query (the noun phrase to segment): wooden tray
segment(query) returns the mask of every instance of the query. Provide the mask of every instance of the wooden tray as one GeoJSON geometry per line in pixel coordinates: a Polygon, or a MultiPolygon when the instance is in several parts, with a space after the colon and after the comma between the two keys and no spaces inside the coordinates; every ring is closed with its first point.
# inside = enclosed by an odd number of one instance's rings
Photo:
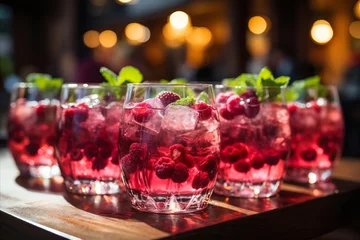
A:
{"type": "Polygon", "coordinates": [[[132,209],[125,193],[112,196],[92,196],[88,197],[70,194],[63,190],[62,177],[50,180],[32,179],[17,176],[18,172],[7,150],[0,150],[0,238],[9,239],[19,238],[24,239],[54,239],[58,238],[79,239],[144,239],[175,238],[184,239],[192,238],[221,239],[227,237],[231,238],[254,239],[264,238],[269,239],[297,239],[312,238],[326,233],[359,219],[360,183],[338,179],[334,179],[331,183],[315,188],[287,183],[282,185],[281,191],[277,196],[266,199],[250,199],[228,198],[214,194],[208,208],[202,212],[183,215],[169,215],[142,213],[132,209]]]}

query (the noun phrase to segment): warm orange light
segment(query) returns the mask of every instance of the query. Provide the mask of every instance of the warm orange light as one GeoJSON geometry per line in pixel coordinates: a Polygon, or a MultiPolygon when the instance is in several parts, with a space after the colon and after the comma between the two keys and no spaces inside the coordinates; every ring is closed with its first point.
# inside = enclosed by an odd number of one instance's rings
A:
{"type": "Polygon", "coordinates": [[[266,18],[264,18],[260,16],[255,16],[249,19],[248,26],[250,31],[255,34],[261,34],[265,32],[267,28],[268,25],[265,19],[266,18]]]}
{"type": "Polygon", "coordinates": [[[106,4],[106,0],[90,0],[91,4],[95,6],[100,7],[104,6],[106,4]]]}
{"type": "Polygon", "coordinates": [[[193,27],[191,31],[186,37],[186,42],[194,46],[202,48],[205,47],[210,44],[212,38],[212,34],[210,30],[204,27],[193,27]]]}
{"type": "Polygon", "coordinates": [[[116,33],[110,30],[106,30],[102,32],[101,33],[99,36],[99,40],[101,45],[106,48],[110,48],[114,46],[115,45],[117,41],[117,37],[116,33]]]}
{"type": "Polygon", "coordinates": [[[354,13],[356,17],[360,19],[360,0],[355,4],[354,11],[354,13]]]}
{"type": "Polygon", "coordinates": [[[125,29],[125,35],[127,38],[129,43],[133,45],[136,45],[147,42],[149,40],[150,36],[150,30],[146,27],[138,23],[131,23],[127,25],[125,29]]]}
{"type": "Polygon", "coordinates": [[[90,48],[94,48],[98,47],[100,43],[99,42],[99,33],[97,31],[93,30],[88,30],[83,36],[83,40],[85,45],[90,48]]]}
{"type": "Polygon", "coordinates": [[[165,44],[170,47],[175,48],[179,47],[180,46],[184,43],[185,37],[189,30],[189,28],[181,29],[180,30],[178,29],[173,28],[170,23],[167,23],[163,28],[163,35],[165,40],[165,44]]]}
{"type": "Polygon", "coordinates": [[[121,3],[126,3],[124,4],[132,2],[132,0],[117,0],[121,3]]]}
{"type": "Polygon", "coordinates": [[[325,44],[331,40],[333,36],[333,30],[329,22],[328,22],[324,20],[318,20],[312,25],[311,32],[311,36],[313,40],[314,41],[319,44],[325,44]]]}
{"type": "Polygon", "coordinates": [[[189,15],[182,11],[177,11],[173,13],[169,16],[169,22],[171,25],[173,27],[177,29],[183,29],[185,28],[189,25],[190,21],[189,15]]]}
{"type": "Polygon", "coordinates": [[[351,36],[357,39],[360,39],[360,21],[355,21],[351,23],[349,27],[349,31],[351,36]]]}

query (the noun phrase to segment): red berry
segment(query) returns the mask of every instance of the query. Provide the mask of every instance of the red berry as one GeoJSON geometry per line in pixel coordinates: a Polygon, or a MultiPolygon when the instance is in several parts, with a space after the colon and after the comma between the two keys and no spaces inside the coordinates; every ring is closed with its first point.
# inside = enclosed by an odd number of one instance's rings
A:
{"type": "Polygon", "coordinates": [[[40,105],[36,108],[36,112],[38,121],[43,121],[45,119],[46,115],[46,106],[42,105],[40,105]]]}
{"type": "Polygon", "coordinates": [[[130,146],[129,153],[133,160],[138,161],[136,162],[141,162],[146,161],[146,160],[148,156],[148,148],[146,143],[141,143],[143,144],[137,143],[132,143],[130,146]]]}
{"type": "Polygon", "coordinates": [[[167,91],[163,91],[159,93],[157,97],[160,99],[162,103],[165,107],[171,103],[176,101],[180,99],[180,96],[177,94],[173,92],[167,91]]]}
{"type": "Polygon", "coordinates": [[[330,146],[331,148],[331,138],[329,136],[325,135],[321,136],[319,137],[321,138],[319,138],[317,143],[319,147],[320,147],[325,151],[327,151],[330,146]]]}
{"type": "Polygon", "coordinates": [[[25,149],[30,156],[34,156],[37,155],[38,151],[40,147],[40,144],[35,142],[31,142],[25,146],[25,149]]]}
{"type": "Polygon", "coordinates": [[[119,150],[115,149],[112,154],[111,158],[111,162],[116,165],[120,164],[119,163],[119,156],[118,151],[119,150]]]}
{"type": "Polygon", "coordinates": [[[255,153],[251,156],[250,161],[250,163],[251,167],[255,169],[259,169],[263,167],[264,165],[265,164],[263,155],[259,153],[255,153]]]}
{"type": "Polygon", "coordinates": [[[232,92],[227,92],[225,93],[220,93],[216,96],[216,100],[215,100],[217,104],[225,104],[227,102],[228,98],[236,94],[232,92]]]}
{"type": "Polygon", "coordinates": [[[25,135],[23,131],[16,131],[12,132],[10,135],[9,133],[9,138],[10,138],[17,143],[21,143],[24,139],[25,135]]]}
{"type": "Polygon", "coordinates": [[[135,105],[131,112],[134,118],[137,122],[143,123],[147,122],[150,118],[152,116],[153,112],[152,106],[149,103],[143,102],[135,105]]]}
{"type": "Polygon", "coordinates": [[[185,164],[188,168],[193,168],[195,164],[194,159],[194,157],[192,155],[188,154],[186,154],[186,156],[182,158],[181,159],[180,161],[185,164]]]}
{"type": "Polygon", "coordinates": [[[338,151],[334,148],[330,148],[332,149],[329,149],[328,153],[325,154],[327,154],[330,161],[332,162],[336,160],[338,153],[338,151]]]}
{"type": "Polygon", "coordinates": [[[306,150],[302,152],[301,151],[301,156],[303,159],[304,160],[310,162],[315,160],[317,156],[317,152],[313,149],[311,148],[306,150]]]}
{"type": "Polygon", "coordinates": [[[75,161],[79,161],[83,158],[83,154],[81,150],[77,148],[75,148],[71,150],[70,155],[71,160],[75,161]]]}
{"type": "Polygon", "coordinates": [[[244,114],[245,109],[244,104],[244,102],[240,100],[240,97],[236,95],[232,95],[234,96],[229,97],[226,104],[227,106],[227,110],[231,113],[236,116],[236,115],[240,115],[244,114]]]}
{"type": "Polygon", "coordinates": [[[241,94],[240,97],[240,98],[245,100],[251,97],[257,97],[256,92],[253,90],[247,90],[241,94]]]}
{"type": "Polygon", "coordinates": [[[235,118],[235,115],[229,112],[226,106],[223,106],[219,108],[219,112],[221,117],[227,120],[231,120],[235,118]]]}
{"type": "Polygon", "coordinates": [[[123,170],[126,174],[131,174],[136,172],[137,168],[137,162],[132,159],[129,153],[122,158],[121,159],[120,163],[123,170]]]}
{"type": "Polygon", "coordinates": [[[225,161],[225,162],[234,163],[241,159],[240,158],[241,155],[240,150],[232,146],[228,146],[224,148],[221,153],[225,161]]]}
{"type": "Polygon", "coordinates": [[[217,161],[214,155],[208,155],[207,157],[201,160],[200,161],[198,164],[198,168],[203,171],[210,172],[217,169],[217,161]]]}
{"type": "Polygon", "coordinates": [[[189,175],[189,170],[187,166],[185,164],[181,163],[177,163],[174,168],[174,170],[171,177],[172,181],[176,183],[182,183],[186,181],[189,175]]]}
{"type": "Polygon", "coordinates": [[[234,169],[239,172],[242,173],[246,173],[250,170],[250,166],[249,163],[243,160],[239,161],[234,164],[234,169]]]}
{"type": "Polygon", "coordinates": [[[98,171],[104,169],[107,165],[108,161],[99,157],[95,158],[92,162],[92,170],[96,170],[98,171]]]}
{"type": "Polygon", "coordinates": [[[90,159],[97,156],[98,154],[98,149],[97,145],[93,144],[94,143],[90,143],[86,145],[84,149],[84,153],[87,158],[90,159]]]}
{"type": "Polygon", "coordinates": [[[277,137],[276,136],[278,133],[279,129],[277,125],[268,123],[265,123],[262,130],[264,136],[271,138],[277,137]]]}
{"type": "Polygon", "coordinates": [[[152,158],[148,160],[146,164],[146,168],[150,170],[154,170],[155,162],[156,164],[157,160],[156,158],[152,158]]]}
{"type": "Polygon", "coordinates": [[[46,140],[47,144],[51,146],[54,146],[56,143],[56,136],[55,135],[51,135],[47,137],[46,140]]]}
{"type": "Polygon", "coordinates": [[[181,158],[186,157],[186,151],[185,147],[181,144],[175,144],[173,145],[169,148],[170,152],[170,156],[172,159],[176,161],[177,160],[181,158]]]}
{"type": "Polygon", "coordinates": [[[156,176],[161,179],[166,179],[171,178],[172,174],[174,170],[174,165],[175,165],[174,161],[170,158],[166,157],[162,157],[155,163],[154,167],[156,176]]]}
{"type": "Polygon", "coordinates": [[[99,155],[100,157],[104,159],[108,159],[111,155],[112,157],[113,151],[113,147],[110,145],[106,146],[104,146],[100,148],[99,155]]]}
{"type": "Polygon", "coordinates": [[[288,108],[289,114],[293,114],[297,111],[298,107],[293,103],[289,103],[291,104],[288,104],[288,108]]]}
{"type": "Polygon", "coordinates": [[[201,103],[195,103],[193,106],[193,108],[199,112],[199,119],[202,120],[208,120],[212,115],[212,108],[207,104],[203,102],[199,102],[201,103]]]}
{"type": "Polygon", "coordinates": [[[240,151],[240,155],[239,158],[241,159],[245,159],[248,155],[249,151],[247,146],[243,143],[238,142],[238,143],[233,144],[233,148],[234,147],[240,151]]]}
{"type": "Polygon", "coordinates": [[[266,163],[271,166],[273,165],[277,165],[278,161],[279,163],[280,158],[279,153],[277,151],[273,150],[269,150],[267,151],[266,151],[264,155],[264,159],[265,163],[266,163]]]}
{"type": "Polygon", "coordinates": [[[206,187],[209,183],[209,176],[207,172],[202,172],[200,171],[194,178],[192,184],[192,188],[197,189],[206,187]]]}
{"type": "Polygon", "coordinates": [[[289,151],[287,150],[282,150],[282,152],[281,150],[279,154],[281,159],[286,160],[287,160],[287,159],[289,155],[289,151]]]}
{"type": "Polygon", "coordinates": [[[260,104],[257,97],[251,97],[247,99],[246,98],[245,105],[245,115],[249,118],[253,118],[259,113],[260,109],[260,104]]]}

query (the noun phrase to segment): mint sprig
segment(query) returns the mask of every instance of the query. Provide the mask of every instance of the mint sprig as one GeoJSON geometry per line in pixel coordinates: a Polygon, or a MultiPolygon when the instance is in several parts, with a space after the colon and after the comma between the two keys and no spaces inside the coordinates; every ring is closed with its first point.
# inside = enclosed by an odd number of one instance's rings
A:
{"type": "Polygon", "coordinates": [[[188,96],[184,98],[182,98],[172,103],[172,105],[178,105],[187,106],[191,107],[196,101],[196,99],[192,96],[188,96]]]}
{"type": "Polygon", "coordinates": [[[63,83],[63,79],[59,78],[52,78],[52,76],[48,74],[38,73],[30,73],[26,78],[26,82],[31,83],[33,83],[40,91],[45,98],[54,98],[59,92],[63,83]]]}
{"type": "Polygon", "coordinates": [[[201,101],[206,103],[209,104],[210,104],[210,102],[209,95],[205,92],[201,92],[196,99],[197,102],[201,101]]]}
{"type": "Polygon", "coordinates": [[[320,80],[320,76],[316,75],[315,76],[309,77],[301,80],[297,80],[293,82],[291,86],[286,92],[286,100],[289,101],[294,101],[298,99],[305,99],[308,97],[315,98],[322,97],[326,97],[327,93],[327,90],[325,86],[321,84],[320,80]],[[308,90],[310,89],[314,89],[317,90],[313,93],[308,90]]]}
{"type": "Polygon", "coordinates": [[[160,82],[160,83],[167,84],[185,84],[189,82],[184,78],[177,78],[170,80],[171,81],[165,79],[161,79],[160,82]]]}

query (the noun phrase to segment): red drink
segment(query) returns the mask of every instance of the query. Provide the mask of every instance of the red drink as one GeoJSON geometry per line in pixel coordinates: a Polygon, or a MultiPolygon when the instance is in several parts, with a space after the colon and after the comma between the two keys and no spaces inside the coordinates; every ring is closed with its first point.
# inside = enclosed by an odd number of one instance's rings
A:
{"type": "MultiPolygon", "coordinates": [[[[167,213],[190,212],[204,209],[207,205],[213,189],[218,169],[219,157],[219,134],[218,129],[219,125],[217,111],[209,104],[199,101],[190,106],[174,105],[170,103],[179,99],[179,95],[172,101],[170,96],[174,93],[162,91],[157,97],[151,98],[139,103],[128,102],[125,109],[124,119],[120,128],[119,145],[121,160],[122,176],[134,208],[142,211],[167,213]],[[168,96],[163,98],[158,97],[162,94],[168,96]]],[[[163,90],[169,90],[179,88],[184,89],[185,86],[170,87],[169,85],[162,85],[140,84],[140,88],[150,89],[154,86],[163,90]]],[[[209,89],[211,85],[189,85],[195,88],[209,89]]],[[[128,95],[136,86],[129,85],[128,95]]]]}
{"type": "Polygon", "coordinates": [[[315,101],[290,103],[288,106],[290,114],[290,123],[292,134],[291,155],[288,164],[287,179],[302,182],[307,182],[311,184],[329,179],[334,165],[340,158],[343,136],[343,122],[341,110],[339,105],[322,98],[315,101]]]}
{"type": "MultiPolygon", "coordinates": [[[[31,101],[28,99],[20,98],[11,103],[8,121],[8,145],[14,159],[20,171],[21,175],[36,177],[41,177],[48,178],[59,175],[60,173],[56,160],[54,152],[56,127],[56,116],[58,105],[58,101],[53,100],[31,101]]],[[[37,90],[25,84],[21,84],[16,90],[18,96],[22,95],[31,88],[35,91],[37,90]]]]}
{"type": "Polygon", "coordinates": [[[82,194],[110,194],[119,192],[119,181],[120,173],[117,144],[119,125],[122,112],[122,103],[118,102],[107,103],[102,95],[93,94],[87,95],[92,90],[99,88],[99,86],[80,86],[73,88],[68,85],[64,85],[62,92],[62,108],[59,126],[59,137],[57,146],[58,150],[58,161],[67,189],[71,192],[82,194]],[[67,91],[73,91],[81,89],[86,92],[86,96],[74,103],[63,99],[67,91]]]}
{"type": "MultiPolygon", "coordinates": [[[[216,98],[220,115],[220,121],[221,143],[220,148],[221,156],[220,169],[215,188],[215,192],[226,196],[249,197],[268,197],[274,195],[279,189],[284,171],[289,151],[290,136],[289,117],[285,103],[266,101],[259,102],[258,98],[254,90],[248,90],[239,95],[231,91],[236,89],[220,87],[216,89],[227,93],[219,93],[216,98]]],[[[269,89],[265,89],[262,91],[269,91],[269,89]]]]}

